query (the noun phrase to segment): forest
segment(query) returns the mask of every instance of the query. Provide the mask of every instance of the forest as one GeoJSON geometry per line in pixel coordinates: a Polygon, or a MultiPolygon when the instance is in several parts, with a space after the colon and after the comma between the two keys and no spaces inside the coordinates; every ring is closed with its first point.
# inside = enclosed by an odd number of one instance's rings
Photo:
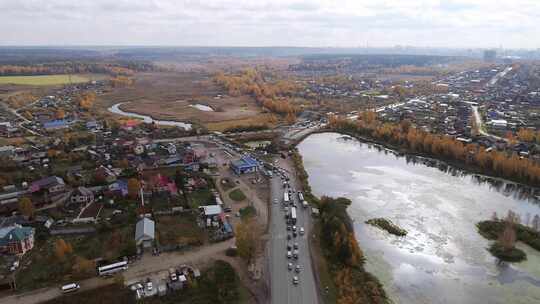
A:
{"type": "Polygon", "coordinates": [[[135,72],[154,71],[159,69],[152,64],[141,62],[111,62],[111,63],[76,61],[62,61],[61,62],[32,64],[4,64],[0,65],[0,76],[18,76],[41,75],[70,74],[81,74],[90,73],[107,74],[113,76],[132,76],[135,72]]]}
{"type": "Polygon", "coordinates": [[[297,85],[291,81],[285,80],[280,80],[272,82],[266,80],[262,72],[256,69],[247,69],[238,75],[230,74],[225,74],[219,71],[214,77],[214,81],[225,88],[230,96],[251,95],[259,105],[271,112],[284,116],[289,123],[293,123],[296,119],[296,115],[300,110],[288,100],[298,89],[297,85]]]}

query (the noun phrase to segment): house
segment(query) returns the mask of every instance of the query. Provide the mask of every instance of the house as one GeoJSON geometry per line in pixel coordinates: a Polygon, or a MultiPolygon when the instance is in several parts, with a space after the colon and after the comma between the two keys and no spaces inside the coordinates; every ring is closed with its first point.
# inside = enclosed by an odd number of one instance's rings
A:
{"type": "Polygon", "coordinates": [[[172,195],[177,195],[178,191],[176,185],[170,178],[166,176],[161,174],[156,174],[152,179],[150,184],[153,192],[162,193],[168,192],[172,195]]]}
{"type": "Polygon", "coordinates": [[[141,246],[141,244],[143,248],[148,248],[152,246],[155,239],[155,222],[150,219],[145,217],[137,222],[136,226],[135,237],[135,241],[137,246],[141,246]]]}
{"type": "Polygon", "coordinates": [[[86,121],[86,126],[87,130],[92,131],[99,130],[100,128],[100,127],[97,121],[88,121],[87,123],[86,121]]]}
{"type": "Polygon", "coordinates": [[[35,229],[30,227],[25,227],[18,225],[12,225],[14,226],[5,227],[0,229],[0,252],[3,252],[11,254],[22,255],[32,249],[34,245],[34,239],[35,229]]]}
{"type": "Polygon", "coordinates": [[[0,122],[0,136],[7,137],[11,137],[20,135],[21,132],[20,131],[16,126],[12,126],[11,122],[0,122]]]}
{"type": "Polygon", "coordinates": [[[252,173],[256,172],[258,170],[259,164],[255,159],[248,155],[244,156],[238,160],[232,161],[230,165],[231,169],[237,174],[241,174],[252,173]]]}
{"type": "Polygon", "coordinates": [[[104,182],[111,183],[117,180],[117,175],[114,171],[114,170],[108,168],[103,165],[96,169],[95,174],[96,178],[99,179],[103,180],[104,182]]]}
{"type": "Polygon", "coordinates": [[[12,157],[15,153],[16,149],[14,146],[8,145],[6,146],[0,146],[0,156],[8,157],[12,157]]]}
{"type": "Polygon", "coordinates": [[[128,189],[127,184],[128,184],[126,180],[119,180],[113,183],[108,186],[108,190],[112,195],[125,197],[126,196],[128,195],[128,189]]]}
{"type": "Polygon", "coordinates": [[[80,206],[86,206],[94,202],[94,196],[93,192],[89,189],[81,186],[76,189],[72,191],[68,202],[66,203],[66,207],[71,208],[77,208],[80,206]]]}
{"type": "Polygon", "coordinates": [[[52,176],[50,177],[44,178],[33,182],[30,187],[29,191],[31,192],[29,193],[43,192],[41,191],[51,194],[61,192],[65,190],[65,184],[62,178],[56,176],[52,176]]]}
{"type": "Polygon", "coordinates": [[[47,130],[54,130],[61,129],[69,127],[69,125],[68,121],[64,120],[53,120],[51,121],[45,122],[43,123],[43,127],[47,130]]]}

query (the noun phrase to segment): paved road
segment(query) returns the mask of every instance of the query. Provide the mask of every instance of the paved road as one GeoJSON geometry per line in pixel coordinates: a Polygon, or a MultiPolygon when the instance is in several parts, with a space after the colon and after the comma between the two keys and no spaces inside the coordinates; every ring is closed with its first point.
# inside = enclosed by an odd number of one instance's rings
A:
{"type": "MultiPolygon", "coordinates": [[[[272,198],[271,217],[271,239],[269,243],[271,286],[271,302],[275,304],[299,303],[308,304],[318,304],[318,299],[308,246],[309,246],[307,237],[310,235],[308,229],[303,236],[299,235],[288,242],[292,245],[296,241],[299,246],[299,260],[287,259],[287,251],[286,247],[287,241],[287,234],[285,218],[285,213],[282,206],[283,194],[284,190],[282,186],[282,180],[278,177],[274,177],[271,181],[272,198]],[[297,274],[293,271],[289,271],[287,267],[288,262],[301,265],[301,272],[297,274]],[[293,285],[292,280],[294,275],[298,276],[300,281],[299,285],[293,285]],[[273,202],[276,197],[279,203],[275,204],[273,202]]],[[[299,204],[297,195],[293,194],[297,206],[298,214],[297,227],[304,227],[305,229],[309,227],[310,215],[308,209],[303,209],[299,204]]]]}

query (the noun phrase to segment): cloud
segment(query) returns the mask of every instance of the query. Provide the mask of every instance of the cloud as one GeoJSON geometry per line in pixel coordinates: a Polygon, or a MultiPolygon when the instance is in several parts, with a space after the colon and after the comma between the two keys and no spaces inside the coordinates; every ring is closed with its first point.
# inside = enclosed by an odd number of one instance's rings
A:
{"type": "Polygon", "coordinates": [[[540,19],[540,1],[532,0],[499,1],[485,0],[380,0],[376,1],[360,0],[182,0],[101,0],[83,1],[61,0],[0,0],[0,25],[4,30],[0,44],[48,44],[140,44],[163,45],[259,45],[263,46],[280,45],[305,46],[356,46],[366,44],[383,46],[402,45],[467,47],[492,47],[502,44],[507,47],[524,47],[535,48],[540,46],[540,29],[537,24],[540,19]]]}

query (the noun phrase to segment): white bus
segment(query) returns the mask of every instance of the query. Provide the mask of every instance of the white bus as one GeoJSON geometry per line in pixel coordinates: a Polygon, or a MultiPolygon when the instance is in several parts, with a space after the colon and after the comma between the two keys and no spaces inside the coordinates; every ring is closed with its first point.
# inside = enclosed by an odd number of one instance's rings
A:
{"type": "Polygon", "coordinates": [[[289,196],[288,192],[284,192],[284,197],[283,202],[284,204],[288,204],[289,202],[289,196]]]}
{"type": "Polygon", "coordinates": [[[70,283],[72,284],[68,284],[61,287],[62,292],[64,293],[68,293],[76,291],[80,289],[80,285],[76,283],[70,283]]]}
{"type": "Polygon", "coordinates": [[[292,224],[296,224],[297,220],[296,207],[291,207],[290,212],[290,220],[292,224]]]}
{"type": "Polygon", "coordinates": [[[128,265],[127,261],[121,261],[123,262],[119,262],[104,266],[98,267],[98,275],[103,276],[105,276],[113,274],[117,272],[126,270],[128,269],[128,265]]]}

